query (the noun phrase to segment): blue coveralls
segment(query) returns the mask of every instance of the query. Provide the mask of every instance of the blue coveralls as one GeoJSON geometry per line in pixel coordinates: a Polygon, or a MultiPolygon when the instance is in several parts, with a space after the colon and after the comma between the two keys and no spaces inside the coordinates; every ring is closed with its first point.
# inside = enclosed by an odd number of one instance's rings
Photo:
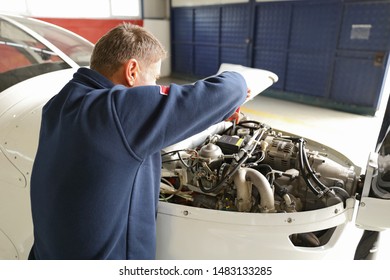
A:
{"type": "Polygon", "coordinates": [[[43,107],[39,145],[33,168],[31,182],[31,201],[35,239],[32,254],[36,259],[155,259],[156,216],[159,193],[161,166],[160,150],[204,130],[213,124],[228,118],[245,101],[247,88],[245,81],[240,74],[228,72],[188,85],[171,84],[169,88],[163,88],[159,86],[144,86],[129,88],[114,84],[99,73],[87,68],[80,68],[74,75],[73,79],[43,107]]]}

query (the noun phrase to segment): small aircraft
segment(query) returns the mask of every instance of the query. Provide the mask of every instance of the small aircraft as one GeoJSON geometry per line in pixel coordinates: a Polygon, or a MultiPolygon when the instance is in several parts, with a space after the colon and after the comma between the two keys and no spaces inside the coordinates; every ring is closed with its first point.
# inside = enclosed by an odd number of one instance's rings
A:
{"type": "MultiPolygon", "coordinates": [[[[361,244],[346,250],[343,244],[352,229],[357,227],[368,230],[366,236],[377,236],[379,232],[389,228],[390,221],[384,213],[390,213],[390,164],[389,137],[384,137],[377,150],[371,154],[365,173],[361,175],[361,168],[337,151],[320,143],[270,127],[259,120],[252,120],[243,115],[241,122],[223,122],[215,125],[203,132],[161,151],[162,160],[160,201],[157,218],[157,259],[329,259],[348,258],[366,245],[371,246],[376,239],[363,238],[361,244]]],[[[0,259],[27,259],[33,240],[33,227],[31,217],[29,186],[32,167],[37,147],[42,107],[53,95],[57,93],[79,67],[88,67],[93,45],[85,39],[57,26],[21,16],[0,15],[0,255],[0,259]]],[[[232,70],[242,73],[252,91],[252,98],[276,82],[278,76],[268,71],[223,63],[219,71],[232,70]]]]}

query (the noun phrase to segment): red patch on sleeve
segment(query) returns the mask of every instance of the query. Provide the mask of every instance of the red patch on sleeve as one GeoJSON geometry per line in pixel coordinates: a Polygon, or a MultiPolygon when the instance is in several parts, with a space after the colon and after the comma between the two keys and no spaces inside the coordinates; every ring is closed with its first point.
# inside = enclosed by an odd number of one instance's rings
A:
{"type": "Polygon", "coordinates": [[[160,84],[159,88],[160,86],[160,94],[164,95],[168,95],[170,90],[170,87],[168,86],[161,86],[160,84]]]}

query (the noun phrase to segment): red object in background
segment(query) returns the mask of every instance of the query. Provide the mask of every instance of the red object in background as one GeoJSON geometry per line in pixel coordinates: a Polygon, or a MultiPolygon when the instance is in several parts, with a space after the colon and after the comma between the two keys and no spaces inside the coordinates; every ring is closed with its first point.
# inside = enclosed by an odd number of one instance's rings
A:
{"type": "Polygon", "coordinates": [[[0,65],[0,73],[6,72],[21,67],[26,67],[32,65],[31,61],[28,60],[26,56],[19,52],[16,47],[0,44],[0,52],[1,56],[0,65]]]}
{"type": "Polygon", "coordinates": [[[60,26],[73,32],[83,37],[91,42],[95,44],[99,38],[105,34],[109,30],[124,22],[129,22],[143,27],[143,20],[137,20],[115,19],[85,19],[51,18],[36,18],[59,26],[60,26]]]}

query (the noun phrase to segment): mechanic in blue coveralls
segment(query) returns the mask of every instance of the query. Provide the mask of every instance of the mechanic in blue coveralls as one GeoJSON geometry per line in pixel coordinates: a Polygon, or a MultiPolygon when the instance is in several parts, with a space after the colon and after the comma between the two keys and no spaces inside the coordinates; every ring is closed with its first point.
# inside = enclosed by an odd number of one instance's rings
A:
{"type": "Polygon", "coordinates": [[[156,80],[160,74],[161,61],[165,58],[166,52],[158,40],[143,28],[128,24],[123,24],[110,31],[98,41],[93,51],[90,68],[80,68],[62,90],[43,107],[39,144],[31,179],[31,201],[34,231],[34,243],[29,259],[154,259],[156,248],[156,220],[159,195],[161,164],[160,150],[202,131],[211,125],[230,118],[247,97],[247,86],[243,76],[234,72],[226,72],[189,85],[172,84],[168,87],[156,86],[156,80]]]}

